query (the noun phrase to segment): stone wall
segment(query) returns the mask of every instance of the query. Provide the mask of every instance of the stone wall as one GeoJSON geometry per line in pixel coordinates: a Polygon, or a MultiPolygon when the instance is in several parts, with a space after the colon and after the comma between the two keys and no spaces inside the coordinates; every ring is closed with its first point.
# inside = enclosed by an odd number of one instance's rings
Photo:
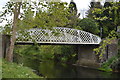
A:
{"type": "Polygon", "coordinates": [[[112,43],[106,46],[106,50],[104,55],[103,56],[103,57],[100,62],[102,63],[106,61],[112,57],[117,55],[118,53],[118,40],[113,40],[112,43]]]}
{"type": "Polygon", "coordinates": [[[5,57],[7,53],[8,49],[10,45],[10,36],[6,35],[2,35],[2,57],[5,57]]]}
{"type": "Polygon", "coordinates": [[[109,45],[108,46],[108,58],[109,60],[112,56],[116,56],[118,52],[118,45],[116,44],[111,44],[109,45]]]}
{"type": "Polygon", "coordinates": [[[77,65],[88,67],[95,68],[101,67],[100,66],[98,62],[98,59],[97,58],[98,56],[96,56],[93,50],[93,49],[98,47],[100,45],[79,45],[78,48],[78,58],[77,65]]]}
{"type": "Polygon", "coordinates": [[[98,47],[101,45],[79,45],[78,48],[78,58],[77,65],[89,67],[94,68],[99,68],[101,63],[105,62],[112,57],[117,55],[118,53],[118,40],[114,40],[111,42],[113,43],[106,46],[105,54],[104,54],[102,59],[99,59],[99,55],[96,55],[93,50],[93,49],[98,47]]]}

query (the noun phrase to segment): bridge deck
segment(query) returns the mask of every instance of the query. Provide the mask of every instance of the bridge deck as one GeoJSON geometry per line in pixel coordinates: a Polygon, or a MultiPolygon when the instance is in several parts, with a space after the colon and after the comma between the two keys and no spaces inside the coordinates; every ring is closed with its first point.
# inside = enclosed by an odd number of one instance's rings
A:
{"type": "MultiPolygon", "coordinates": [[[[85,44],[85,43],[73,42],[40,42],[36,44],[38,44],[43,45],[79,45],[82,44],[80,45],[85,44]]],[[[34,42],[27,42],[25,41],[21,42],[23,41],[19,42],[21,41],[16,41],[16,43],[14,44],[24,45],[28,44],[27,45],[35,44],[34,42]]],[[[98,45],[100,44],[92,43],[86,43],[88,45],[95,44],[93,45],[98,45]]]]}

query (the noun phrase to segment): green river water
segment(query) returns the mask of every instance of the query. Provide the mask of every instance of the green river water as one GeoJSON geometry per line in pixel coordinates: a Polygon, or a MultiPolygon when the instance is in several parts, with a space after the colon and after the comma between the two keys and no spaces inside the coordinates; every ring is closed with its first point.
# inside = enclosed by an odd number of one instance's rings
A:
{"type": "Polygon", "coordinates": [[[24,65],[29,67],[35,70],[36,74],[40,75],[41,77],[41,75],[48,78],[120,78],[120,73],[118,73],[104,72],[94,69],[86,68],[78,66],[75,66],[63,63],[56,62],[52,61],[48,61],[40,62],[36,60],[33,60],[29,59],[25,61],[24,60],[24,65]]]}

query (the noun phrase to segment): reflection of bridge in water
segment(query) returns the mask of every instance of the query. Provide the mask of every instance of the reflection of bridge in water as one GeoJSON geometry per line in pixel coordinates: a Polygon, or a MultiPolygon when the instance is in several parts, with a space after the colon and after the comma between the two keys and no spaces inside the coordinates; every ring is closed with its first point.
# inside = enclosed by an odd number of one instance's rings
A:
{"type": "Polygon", "coordinates": [[[101,38],[95,35],[88,32],[87,32],[80,30],[68,28],[58,27],[54,27],[54,28],[50,30],[51,29],[44,29],[36,28],[28,30],[24,32],[22,31],[24,33],[18,33],[17,35],[17,39],[16,43],[21,44],[29,44],[34,42],[42,44],[99,44],[101,42],[101,38]]]}

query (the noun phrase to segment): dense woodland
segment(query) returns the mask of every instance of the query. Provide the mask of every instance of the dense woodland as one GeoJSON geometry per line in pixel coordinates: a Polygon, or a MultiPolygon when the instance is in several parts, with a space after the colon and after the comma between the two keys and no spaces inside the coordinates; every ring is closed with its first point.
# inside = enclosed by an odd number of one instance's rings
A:
{"type": "MultiPolygon", "coordinates": [[[[82,30],[95,34],[106,40],[101,43],[102,47],[95,49],[96,52],[100,50],[100,49],[104,49],[106,45],[110,44],[112,43],[108,43],[110,40],[115,39],[119,39],[120,32],[117,32],[119,28],[120,24],[120,1],[116,2],[105,2],[102,6],[100,2],[96,2],[93,0],[91,0],[90,7],[89,5],[89,9],[86,13],[87,15],[85,18],[81,19],[79,18],[80,14],[77,11],[76,3],[71,0],[70,4],[59,2],[37,2],[32,2],[32,4],[25,2],[8,2],[3,8],[4,11],[0,14],[0,16],[3,21],[6,20],[7,22],[6,26],[1,26],[2,34],[10,35],[11,36],[11,40],[10,47],[6,56],[5,55],[5,60],[2,61],[4,62],[3,67],[5,67],[4,63],[5,64],[7,64],[6,60],[10,62],[14,62],[18,64],[24,63],[21,60],[21,58],[32,59],[38,60],[38,61],[42,62],[46,61],[53,60],[57,62],[61,62],[69,64],[75,64],[78,58],[77,55],[77,46],[73,45],[39,45],[35,43],[35,45],[14,45],[16,40],[15,35],[16,37],[16,32],[18,31],[24,35],[28,35],[24,33],[24,30],[27,30],[33,28],[37,28],[52,29],[52,27],[64,27],[82,30]],[[7,16],[14,16],[13,20],[8,20],[7,16]]],[[[112,58],[105,63],[103,63],[102,70],[106,71],[110,71],[113,69],[119,71],[120,71],[120,39],[118,42],[118,46],[119,50],[118,51],[118,55],[112,58]]],[[[100,57],[102,57],[102,53],[103,55],[102,51],[100,57]]],[[[22,65],[25,66],[24,64],[22,65]]]]}

